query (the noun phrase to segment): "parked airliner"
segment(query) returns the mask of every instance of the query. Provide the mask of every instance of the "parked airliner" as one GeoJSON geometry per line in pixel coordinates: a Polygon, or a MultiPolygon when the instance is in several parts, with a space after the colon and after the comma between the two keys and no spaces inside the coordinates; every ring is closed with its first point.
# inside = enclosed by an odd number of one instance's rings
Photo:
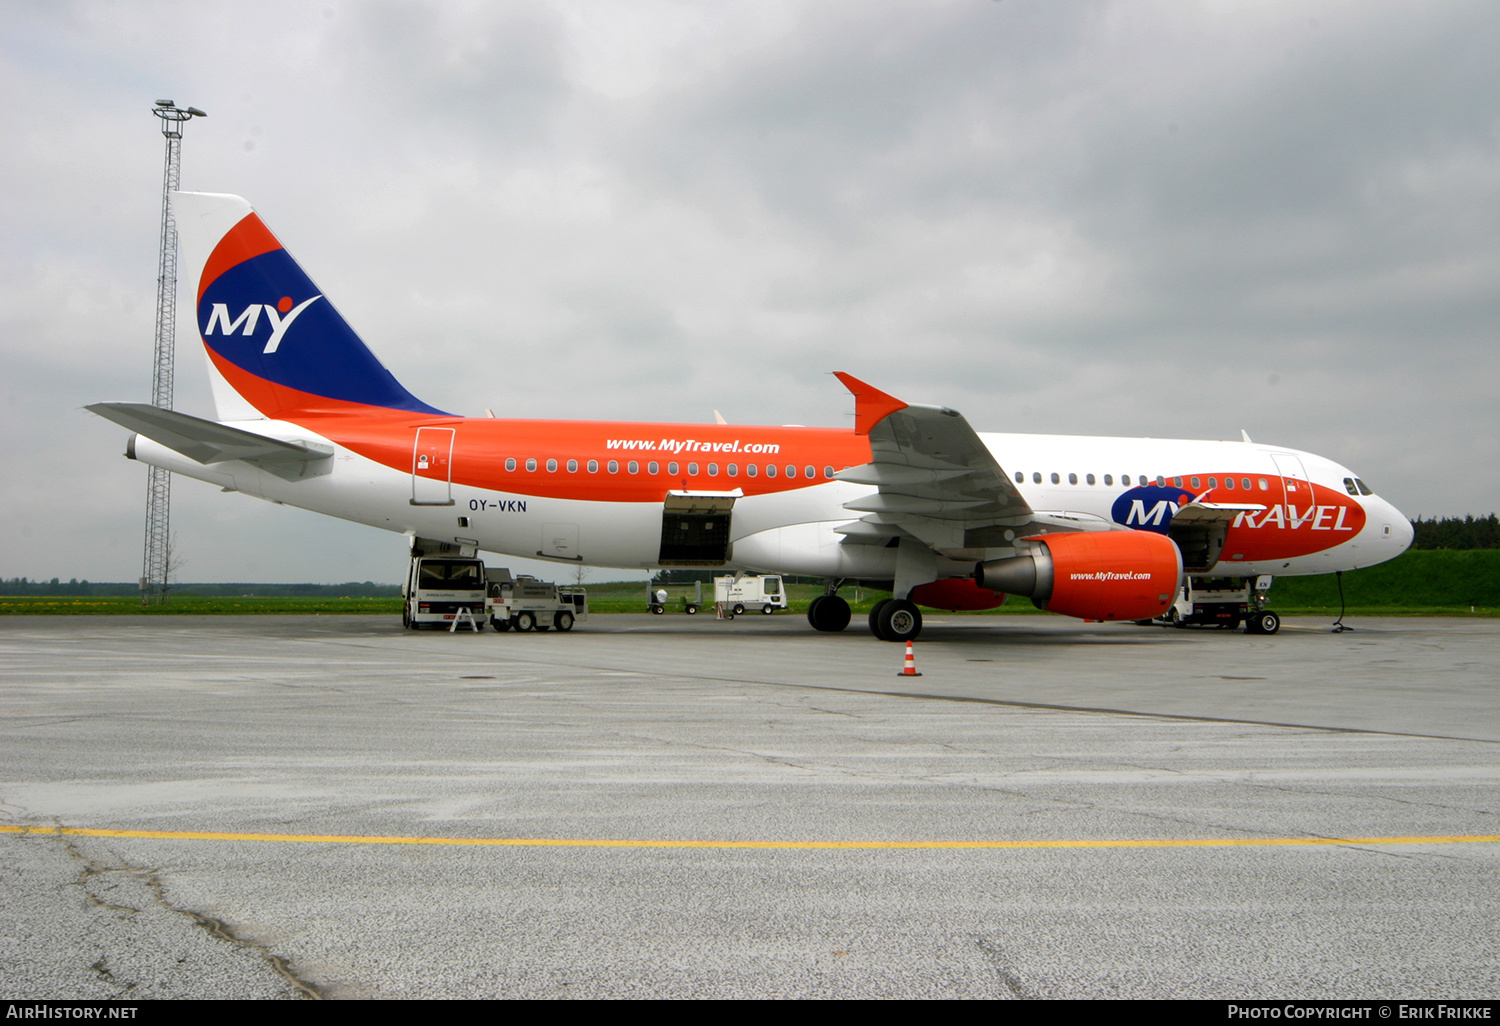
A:
{"type": "MultiPolygon", "coordinates": [[[[1249,579],[1348,570],[1390,560],[1413,538],[1409,521],[1347,468],[1309,452],[1259,443],[978,433],[953,409],[906,403],[843,372],[837,375],[856,401],[853,429],[473,418],[449,414],[422,402],[397,383],[242,198],[227,195],[174,193],[174,208],[200,337],[207,355],[218,421],[134,403],[98,403],[88,408],[132,431],[127,456],[222,488],[405,534],[416,544],[471,555],[478,551],[618,568],[710,567],[819,577],[828,585],[808,613],[813,628],[840,631],[851,621],[840,587],[857,582],[894,591],[869,619],[874,635],[907,641],[921,630],[921,608],[982,609],[1019,594],[1047,609],[1089,620],[1147,620],[1168,611],[1187,577],[1249,579]]],[[[1274,633],[1274,617],[1248,626],[1274,633]]]]}

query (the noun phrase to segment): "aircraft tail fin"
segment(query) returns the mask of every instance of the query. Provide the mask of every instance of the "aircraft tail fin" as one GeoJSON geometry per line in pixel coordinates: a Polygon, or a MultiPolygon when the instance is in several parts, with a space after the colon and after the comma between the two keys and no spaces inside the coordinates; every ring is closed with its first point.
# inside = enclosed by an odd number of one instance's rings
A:
{"type": "Polygon", "coordinates": [[[232,195],[174,192],[173,206],[182,252],[181,275],[192,294],[198,333],[206,351],[217,412],[221,420],[292,419],[299,415],[356,412],[373,408],[439,415],[444,413],[421,402],[396,381],[243,199],[232,195]]]}

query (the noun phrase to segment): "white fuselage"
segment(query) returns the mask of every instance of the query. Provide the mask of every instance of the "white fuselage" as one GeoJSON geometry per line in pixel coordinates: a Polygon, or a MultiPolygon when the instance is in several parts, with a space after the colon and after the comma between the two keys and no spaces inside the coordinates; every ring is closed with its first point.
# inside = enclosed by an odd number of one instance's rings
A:
{"type": "MultiPolygon", "coordinates": [[[[1214,495],[1266,507],[1237,528],[1258,545],[1240,554],[1232,543],[1210,573],[1225,576],[1318,574],[1373,565],[1403,552],[1411,540],[1411,524],[1389,503],[1375,495],[1350,494],[1351,471],[1327,459],[1299,450],[1246,442],[988,433],[979,436],[1033,509],[1121,523],[1111,512],[1116,500],[1144,479],[1152,483],[1191,478],[1248,481],[1252,487],[1214,495]],[[1319,505],[1305,492],[1294,494],[1299,476],[1364,511],[1363,524],[1356,529],[1330,505],[1319,505]],[[1301,468],[1286,476],[1288,456],[1301,468]],[[1273,533],[1294,545],[1271,544],[1273,533]]],[[[319,441],[335,446],[335,456],[313,476],[289,482],[238,460],[205,466],[149,439],[137,437],[134,449],[137,459],[232,490],[403,534],[457,542],[504,555],[634,569],[656,569],[662,530],[662,503],[552,498],[517,490],[499,491],[451,483],[452,505],[412,505],[413,473],[378,463],[289,421],[244,421],[234,426],[276,438],[319,441]]],[[[852,543],[834,529],[860,519],[843,504],[872,494],[870,486],[822,480],[792,490],[739,497],[733,508],[730,569],[824,577],[879,580],[895,576],[895,550],[878,545],[852,543]]],[[[958,574],[967,556],[939,562],[940,570],[958,574]]]]}

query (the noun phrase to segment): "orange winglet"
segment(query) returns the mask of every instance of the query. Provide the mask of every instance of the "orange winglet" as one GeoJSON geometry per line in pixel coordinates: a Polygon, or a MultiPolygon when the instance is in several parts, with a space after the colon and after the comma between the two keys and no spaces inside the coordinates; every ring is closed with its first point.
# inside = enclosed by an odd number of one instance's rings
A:
{"type": "Polygon", "coordinates": [[[854,397],[856,402],[856,421],[855,430],[857,435],[867,435],[874,426],[890,414],[906,408],[909,404],[893,397],[844,372],[833,372],[854,397]]]}

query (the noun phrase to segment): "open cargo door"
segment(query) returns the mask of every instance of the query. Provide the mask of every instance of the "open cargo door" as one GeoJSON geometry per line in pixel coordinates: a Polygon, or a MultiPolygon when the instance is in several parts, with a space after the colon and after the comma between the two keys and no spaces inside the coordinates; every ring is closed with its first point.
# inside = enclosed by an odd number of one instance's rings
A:
{"type": "Polygon", "coordinates": [[[731,492],[670,491],[665,499],[659,562],[662,566],[723,566],[729,558],[730,528],[733,504],[743,493],[737,489],[731,492]]]}

